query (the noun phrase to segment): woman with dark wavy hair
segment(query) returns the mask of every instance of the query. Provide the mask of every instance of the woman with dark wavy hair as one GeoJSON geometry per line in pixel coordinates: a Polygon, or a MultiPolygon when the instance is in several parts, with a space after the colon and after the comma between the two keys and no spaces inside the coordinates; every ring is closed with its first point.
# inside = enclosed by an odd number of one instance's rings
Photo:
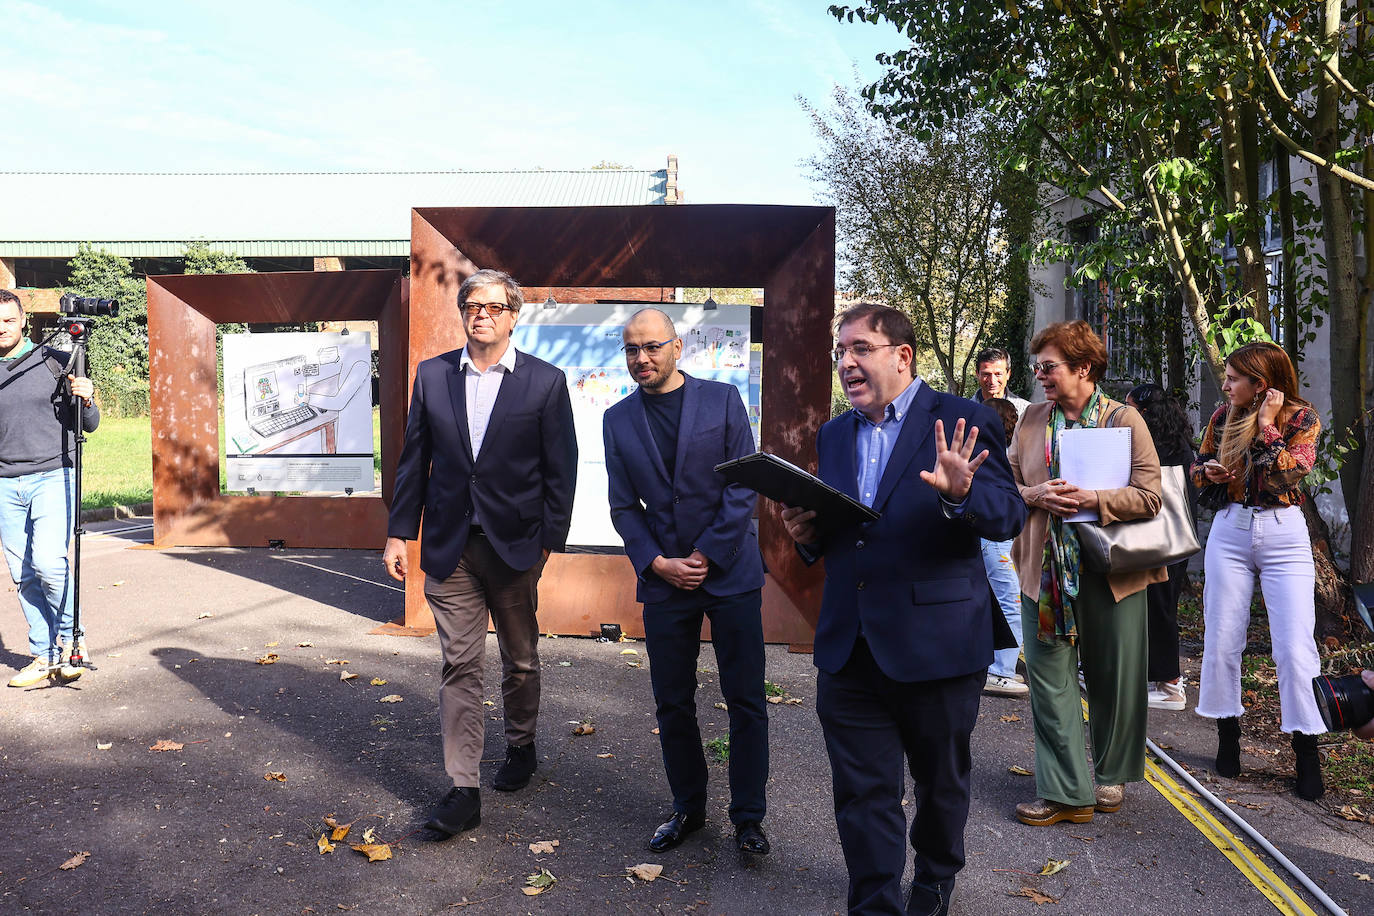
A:
{"type": "MultiPolygon", "coordinates": [[[[1186,693],[1179,666],[1178,603],[1187,579],[1188,559],[1168,566],[1168,580],[1147,586],[1148,623],[1147,694],[1149,708],[1178,711],[1187,708],[1186,693]]],[[[1183,407],[1158,384],[1148,383],[1136,386],[1127,396],[1126,403],[1139,411],[1151,433],[1161,466],[1175,465],[1190,469],[1194,459],[1192,426],[1183,407]]],[[[1196,519],[1196,490],[1187,487],[1192,518],[1196,519]]]]}
{"type": "Polygon", "coordinates": [[[1296,793],[1311,801],[1324,793],[1316,736],[1326,731],[1310,684],[1320,669],[1315,639],[1314,563],[1309,535],[1300,507],[1305,499],[1300,484],[1312,467],[1321,423],[1313,407],[1299,396],[1296,373],[1284,349],[1270,342],[1254,342],[1239,347],[1226,359],[1223,391],[1228,399],[1212,415],[1191,472],[1195,486],[1224,486],[1227,503],[1215,516],[1205,548],[1204,653],[1197,714],[1218,720],[1218,747],[1214,770],[1221,776],[1234,777],[1240,774],[1241,659],[1246,643],[1255,575],[1259,578],[1267,612],[1279,684],[1282,731],[1289,732],[1296,757],[1296,793]]]}

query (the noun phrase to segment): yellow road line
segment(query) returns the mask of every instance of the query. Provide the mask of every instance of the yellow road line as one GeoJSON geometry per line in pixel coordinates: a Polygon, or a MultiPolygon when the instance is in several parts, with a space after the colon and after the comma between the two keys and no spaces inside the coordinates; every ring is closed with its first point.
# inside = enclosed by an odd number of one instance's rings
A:
{"type": "Polygon", "coordinates": [[[1147,757],[1146,780],[1230,860],[1235,867],[1271,901],[1279,912],[1289,916],[1318,916],[1315,912],[1265,863],[1224,825],[1190,792],[1173,780],[1152,757],[1147,757]]]}
{"type": "MultiPolygon", "coordinates": [[[[1180,785],[1161,768],[1153,756],[1147,755],[1145,779],[1213,844],[1284,916],[1319,916],[1272,869],[1223,824],[1190,792],[1180,785]]],[[[1084,720],[1088,721],[1088,708],[1086,700],[1081,700],[1084,720]]]]}

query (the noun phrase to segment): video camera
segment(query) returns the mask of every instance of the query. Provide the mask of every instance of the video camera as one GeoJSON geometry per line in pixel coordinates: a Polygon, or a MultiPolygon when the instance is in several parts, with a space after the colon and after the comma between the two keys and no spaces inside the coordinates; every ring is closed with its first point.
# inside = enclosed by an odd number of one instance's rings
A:
{"type": "Polygon", "coordinates": [[[90,297],[80,297],[69,293],[62,296],[60,300],[59,307],[62,314],[70,316],[101,317],[116,317],[118,313],[118,300],[90,297]]]}
{"type": "Polygon", "coordinates": [[[1358,673],[1339,677],[1318,676],[1313,679],[1313,688],[1319,710],[1325,724],[1330,731],[1358,728],[1374,718],[1374,693],[1358,673]]]}

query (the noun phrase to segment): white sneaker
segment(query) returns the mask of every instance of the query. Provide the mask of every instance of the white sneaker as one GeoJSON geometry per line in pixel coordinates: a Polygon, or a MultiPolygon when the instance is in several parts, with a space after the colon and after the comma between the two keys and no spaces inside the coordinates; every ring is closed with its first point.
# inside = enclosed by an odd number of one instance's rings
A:
{"type": "Polygon", "coordinates": [[[1148,704],[1149,708],[1176,711],[1181,711],[1187,708],[1186,692],[1182,680],[1177,683],[1160,682],[1153,684],[1148,693],[1148,704]]]}
{"type": "Polygon", "coordinates": [[[1029,687],[1012,677],[1007,677],[991,674],[987,674],[984,692],[993,695],[1012,697],[1026,696],[1029,692],[1029,687]]]}

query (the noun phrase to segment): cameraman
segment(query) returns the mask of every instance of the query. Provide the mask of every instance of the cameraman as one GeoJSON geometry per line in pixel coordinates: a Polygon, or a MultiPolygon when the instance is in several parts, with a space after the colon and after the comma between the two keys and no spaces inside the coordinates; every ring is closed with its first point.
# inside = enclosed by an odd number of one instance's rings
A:
{"type": "MultiPolygon", "coordinates": [[[[1363,725],[1353,729],[1353,734],[1361,739],[1374,740],[1374,718],[1363,725]]],[[[1361,674],[1363,682],[1367,688],[1374,692],[1374,670],[1364,670],[1361,674]]]]}
{"type": "Polygon", "coordinates": [[[75,510],[73,480],[74,432],[71,428],[71,404],[65,389],[83,400],[82,427],[89,433],[99,425],[99,409],[93,404],[94,388],[90,380],[66,374],[69,354],[48,347],[14,371],[7,371],[10,364],[35,348],[24,334],[25,311],[19,298],[11,291],[0,289],[0,540],[29,628],[29,648],[36,658],[8,681],[10,687],[28,687],[52,676],[71,681],[84,669],[66,664],[72,648],[73,595],[68,586],[68,554],[75,510]]]}

